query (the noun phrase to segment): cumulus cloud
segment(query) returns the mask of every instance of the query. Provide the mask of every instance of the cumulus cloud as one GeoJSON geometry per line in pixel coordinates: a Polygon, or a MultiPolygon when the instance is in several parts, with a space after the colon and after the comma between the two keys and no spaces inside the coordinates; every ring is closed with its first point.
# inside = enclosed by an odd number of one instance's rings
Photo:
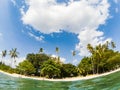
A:
{"type": "Polygon", "coordinates": [[[80,51],[79,55],[80,54],[82,56],[88,56],[89,54],[88,50],[85,48],[87,48],[87,44],[90,43],[93,47],[101,43],[102,44],[106,42],[107,41],[109,41],[110,43],[111,39],[110,38],[106,39],[103,37],[103,35],[104,33],[100,31],[97,31],[93,29],[92,30],[88,29],[85,30],[80,32],[78,36],[79,41],[80,40],[79,44],[76,45],[76,49],[80,51]]]}
{"type": "Polygon", "coordinates": [[[0,35],[0,41],[2,38],[3,34],[1,32],[0,35]]]}
{"type": "MultiPolygon", "coordinates": [[[[115,8],[115,12],[118,13],[119,11],[119,5],[115,8]]],[[[120,1],[118,0],[113,0],[115,4],[119,4],[120,1]]]]}
{"type": "Polygon", "coordinates": [[[3,58],[3,61],[1,58],[2,62],[3,62],[7,65],[9,65],[13,67],[15,67],[21,62],[26,59],[25,58],[25,57],[16,58],[15,61],[17,62],[14,62],[14,60],[10,58],[6,57],[8,58],[3,58]]]}
{"type": "Polygon", "coordinates": [[[16,62],[15,65],[17,65],[21,62],[25,60],[25,57],[19,57],[21,58],[16,58],[16,62]]]}
{"type": "Polygon", "coordinates": [[[2,33],[0,33],[0,38],[2,35],[2,33]]]}
{"type": "Polygon", "coordinates": [[[99,26],[105,24],[106,21],[109,17],[109,10],[110,4],[109,6],[108,0],[71,0],[67,3],[59,3],[55,0],[25,0],[26,4],[27,5],[29,6],[27,11],[25,13],[22,7],[21,9],[22,17],[23,18],[21,18],[24,24],[32,26],[35,29],[43,33],[48,34],[55,32],[60,32],[60,29],[77,34],[78,34],[79,44],[76,45],[76,49],[81,51],[80,54],[81,55],[87,55],[86,44],[90,43],[94,45],[98,44],[100,42],[104,42],[105,39],[103,39],[104,37],[103,38],[104,33],[98,30],[97,30],[99,26]]]}
{"type": "Polygon", "coordinates": [[[118,2],[118,0],[112,0],[117,4],[118,2]]]}
{"type": "Polygon", "coordinates": [[[119,11],[119,9],[117,8],[115,8],[115,12],[118,13],[119,11]]]}
{"type": "Polygon", "coordinates": [[[11,0],[11,1],[15,7],[17,5],[15,0],[11,0]]]}
{"type": "MultiPolygon", "coordinates": [[[[65,63],[66,59],[62,57],[60,57],[60,61],[64,63],[65,63]]],[[[59,56],[53,55],[51,55],[52,57],[57,58],[59,56]]]]}
{"type": "Polygon", "coordinates": [[[79,62],[79,60],[75,59],[71,62],[75,65],[77,65],[79,62]]]}
{"type": "Polygon", "coordinates": [[[37,36],[32,33],[28,32],[28,33],[30,36],[31,37],[35,38],[35,40],[43,42],[44,40],[43,41],[44,37],[41,35],[42,36],[37,36]]]}

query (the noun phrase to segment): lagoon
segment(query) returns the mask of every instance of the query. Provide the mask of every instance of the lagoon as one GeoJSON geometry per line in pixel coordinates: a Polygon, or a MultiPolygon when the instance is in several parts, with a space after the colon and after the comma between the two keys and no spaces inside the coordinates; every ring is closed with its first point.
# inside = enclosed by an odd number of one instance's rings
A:
{"type": "Polygon", "coordinates": [[[36,80],[28,79],[20,78],[12,77],[8,75],[1,73],[0,74],[0,90],[120,90],[120,72],[118,72],[105,76],[96,78],[87,80],[72,81],[68,82],[62,81],[61,82],[45,81],[36,80]]]}

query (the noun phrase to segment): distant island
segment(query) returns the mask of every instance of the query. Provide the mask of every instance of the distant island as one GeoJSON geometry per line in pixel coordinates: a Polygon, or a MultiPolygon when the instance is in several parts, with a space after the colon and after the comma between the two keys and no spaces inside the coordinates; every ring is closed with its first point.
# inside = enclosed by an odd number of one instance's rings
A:
{"type": "MultiPolygon", "coordinates": [[[[94,47],[90,44],[89,44],[86,46],[89,51],[92,54],[88,57],[83,57],[80,61],[77,66],[74,65],[70,63],[65,63],[61,62],[59,54],[59,47],[56,47],[55,49],[56,53],[56,57],[53,57],[44,53],[44,49],[42,48],[41,47],[37,54],[33,53],[31,53],[27,54],[26,58],[27,59],[22,62],[18,63],[20,64],[15,67],[17,68],[12,68],[12,64],[15,63],[16,62],[15,60],[18,56],[17,48],[10,50],[9,54],[13,60],[11,61],[11,65],[9,66],[4,64],[3,62],[4,58],[7,54],[7,50],[2,51],[2,59],[0,63],[0,70],[4,71],[5,72],[11,73],[10,75],[13,75],[14,72],[15,74],[14,75],[21,77],[29,76],[30,77],[35,77],[39,78],[39,76],[41,81],[41,76],[43,81],[44,77],[46,80],[53,79],[60,80],[58,79],[70,78],[74,77],[74,79],[75,80],[80,80],[80,78],[75,78],[76,77],[81,77],[90,76],[92,77],[86,77],[87,79],[105,75],[112,73],[111,71],[115,72],[116,71],[119,71],[120,65],[120,54],[119,52],[114,50],[115,46],[114,42],[107,42],[103,44],[100,44],[94,47]],[[110,72],[111,73],[106,73],[106,72],[110,72]],[[114,71],[112,70],[116,70],[114,71]],[[14,59],[14,62],[13,61],[14,59]]],[[[73,59],[76,54],[76,51],[72,51],[73,59]]]]}

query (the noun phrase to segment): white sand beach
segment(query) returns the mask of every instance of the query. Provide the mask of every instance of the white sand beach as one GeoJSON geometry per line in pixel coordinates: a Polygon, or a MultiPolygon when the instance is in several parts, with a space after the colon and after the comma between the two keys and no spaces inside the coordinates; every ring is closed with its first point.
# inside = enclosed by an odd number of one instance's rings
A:
{"type": "Polygon", "coordinates": [[[1,70],[0,71],[0,72],[13,77],[22,78],[26,78],[30,79],[39,80],[52,81],[73,81],[82,80],[86,80],[94,78],[108,75],[112,73],[114,73],[118,71],[120,71],[120,67],[119,69],[117,69],[113,71],[101,74],[97,74],[91,75],[84,77],[80,76],[82,77],[74,77],[70,78],[56,79],[49,79],[41,77],[27,76],[22,75],[13,73],[13,74],[8,73],[1,70]]]}

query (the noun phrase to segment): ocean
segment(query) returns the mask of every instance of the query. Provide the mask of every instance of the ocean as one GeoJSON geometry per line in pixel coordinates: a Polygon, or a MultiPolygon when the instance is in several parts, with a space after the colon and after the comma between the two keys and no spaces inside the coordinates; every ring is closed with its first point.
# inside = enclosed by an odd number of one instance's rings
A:
{"type": "Polygon", "coordinates": [[[120,90],[120,72],[118,72],[105,76],[96,78],[87,80],[71,81],[70,82],[64,81],[58,81],[60,82],[53,81],[55,82],[51,81],[44,81],[29,79],[18,78],[9,76],[2,73],[0,73],[0,90],[120,90]]]}

